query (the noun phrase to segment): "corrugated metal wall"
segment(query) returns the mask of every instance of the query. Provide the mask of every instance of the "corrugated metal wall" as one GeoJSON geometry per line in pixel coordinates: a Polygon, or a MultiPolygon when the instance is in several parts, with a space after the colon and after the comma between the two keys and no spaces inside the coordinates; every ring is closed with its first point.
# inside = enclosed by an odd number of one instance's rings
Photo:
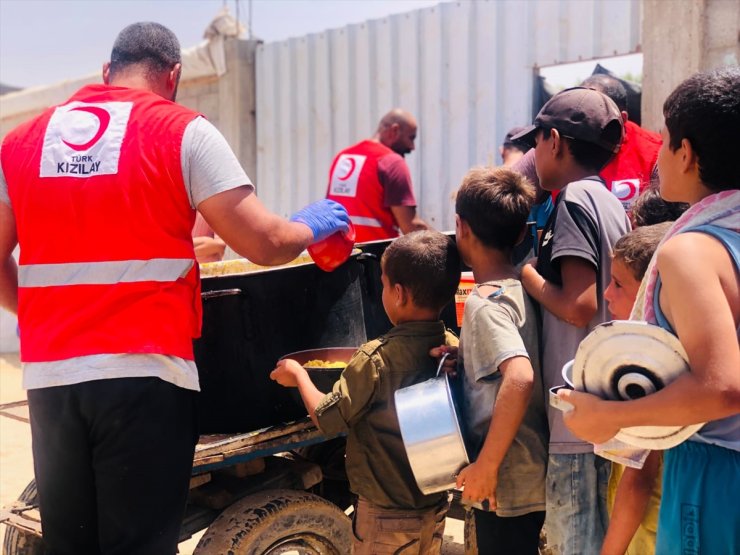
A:
{"type": "Polygon", "coordinates": [[[373,134],[379,118],[392,107],[399,106],[413,113],[420,124],[416,150],[408,156],[421,216],[438,229],[454,229],[454,209],[451,197],[465,171],[472,165],[500,163],[497,149],[508,128],[530,122],[533,76],[537,67],[633,52],[640,46],[640,0],[563,0],[485,1],[481,0],[451,3],[258,47],[256,67],[257,105],[257,191],[263,202],[275,212],[286,216],[307,203],[324,196],[330,164],[337,151],[373,134]]]}

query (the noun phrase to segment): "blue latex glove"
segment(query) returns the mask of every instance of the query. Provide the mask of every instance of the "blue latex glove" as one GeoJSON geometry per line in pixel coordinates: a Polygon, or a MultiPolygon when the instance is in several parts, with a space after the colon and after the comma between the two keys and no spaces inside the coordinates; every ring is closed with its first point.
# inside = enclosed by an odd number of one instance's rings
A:
{"type": "Polygon", "coordinates": [[[334,201],[327,199],[323,199],[313,203],[298,211],[290,217],[290,221],[302,223],[310,228],[314,237],[314,243],[319,241],[337,232],[347,232],[349,229],[349,216],[345,208],[340,204],[334,201]]]}

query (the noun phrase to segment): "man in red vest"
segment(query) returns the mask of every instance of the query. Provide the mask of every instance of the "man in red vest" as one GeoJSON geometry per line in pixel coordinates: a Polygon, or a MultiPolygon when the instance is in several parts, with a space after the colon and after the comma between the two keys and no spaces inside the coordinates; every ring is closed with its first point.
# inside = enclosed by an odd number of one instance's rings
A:
{"type": "Polygon", "coordinates": [[[606,74],[594,74],[583,81],[582,86],[594,89],[608,96],[614,101],[621,112],[624,125],[624,137],[620,150],[599,174],[606,183],[607,187],[619,200],[627,211],[639,195],[649,187],[651,175],[657,161],[657,157],[662,141],[659,134],[645,129],[628,119],[626,90],[619,80],[606,74]]]}
{"type": "Polygon", "coordinates": [[[24,387],[28,390],[35,470],[45,545],[53,554],[175,554],[185,506],[197,433],[195,407],[198,378],[191,341],[200,335],[200,284],[191,235],[197,209],[217,234],[238,253],[262,265],[290,261],[311,243],[348,228],[348,217],[343,207],[326,199],[302,209],[289,222],[268,211],[255,196],[253,186],[221,134],[199,114],[174,103],[181,69],[180,45],[172,32],[157,23],[136,23],[124,29],[115,40],[110,61],[103,66],[103,85],[86,85],[62,105],[50,109],[10,132],[0,147],[0,305],[19,314],[24,387]],[[11,254],[17,243],[21,247],[18,267],[11,254]]]}
{"type": "Polygon", "coordinates": [[[374,136],[342,151],[335,157],[330,172],[327,198],[342,204],[347,209],[356,232],[356,242],[362,242],[393,238],[400,234],[429,228],[416,212],[416,204],[409,170],[402,156],[413,151],[417,128],[416,122],[411,114],[400,109],[393,109],[382,118],[374,136]]]}

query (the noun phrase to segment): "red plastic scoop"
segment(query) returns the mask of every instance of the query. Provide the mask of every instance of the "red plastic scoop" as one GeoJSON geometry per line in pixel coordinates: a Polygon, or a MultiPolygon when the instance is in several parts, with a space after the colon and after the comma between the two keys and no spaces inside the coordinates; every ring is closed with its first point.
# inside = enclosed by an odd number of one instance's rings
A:
{"type": "Polygon", "coordinates": [[[309,246],[307,250],[309,254],[318,267],[327,272],[333,271],[345,262],[349,257],[354,247],[355,241],[355,231],[350,221],[348,232],[336,232],[323,240],[309,246]]]}

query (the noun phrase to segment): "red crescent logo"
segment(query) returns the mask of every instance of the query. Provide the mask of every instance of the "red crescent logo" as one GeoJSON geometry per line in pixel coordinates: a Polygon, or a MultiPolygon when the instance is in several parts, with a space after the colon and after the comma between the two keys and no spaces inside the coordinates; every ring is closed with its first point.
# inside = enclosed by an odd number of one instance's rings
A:
{"type": "Polygon", "coordinates": [[[350,165],[349,169],[344,176],[337,176],[337,180],[338,179],[342,181],[345,181],[351,177],[351,176],[355,170],[356,166],[356,162],[354,158],[348,157],[344,159],[349,161],[350,165]]]}
{"type": "Polygon", "coordinates": [[[638,180],[626,179],[612,182],[612,192],[621,200],[627,200],[637,195],[639,182],[638,180]]]}
{"type": "Polygon", "coordinates": [[[110,114],[105,109],[92,106],[81,106],[70,109],[69,111],[80,111],[89,113],[96,117],[99,122],[99,126],[98,130],[91,140],[83,144],[74,144],[62,139],[62,142],[69,147],[76,151],[85,151],[94,145],[102,136],[108,128],[110,121],[110,114]]]}

